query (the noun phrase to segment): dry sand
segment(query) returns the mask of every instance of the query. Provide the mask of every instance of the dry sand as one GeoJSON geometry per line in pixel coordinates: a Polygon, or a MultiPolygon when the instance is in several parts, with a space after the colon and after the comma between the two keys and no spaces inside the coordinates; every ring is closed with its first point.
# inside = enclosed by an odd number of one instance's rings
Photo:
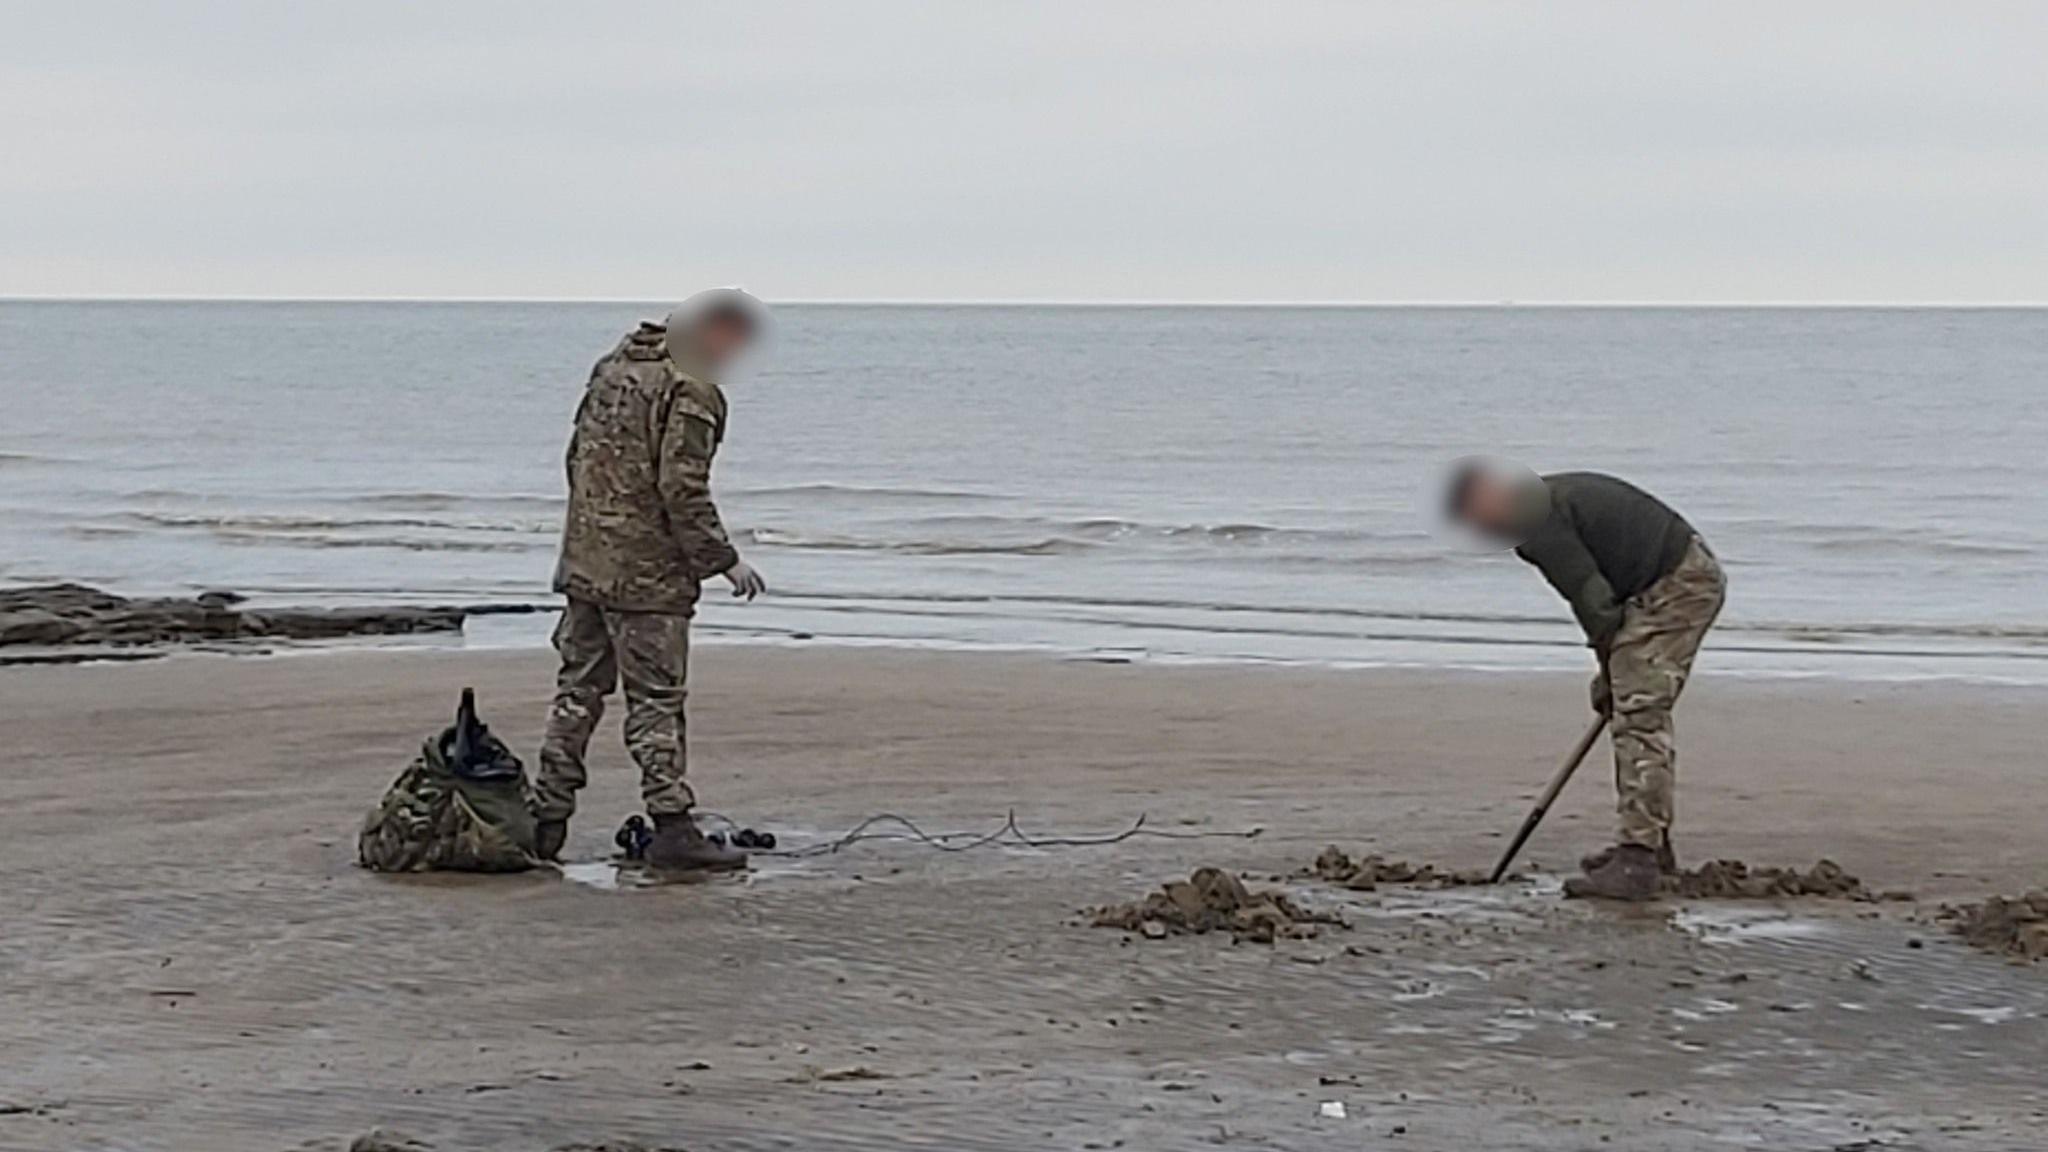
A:
{"type": "MultiPolygon", "coordinates": [[[[798,843],[890,809],[943,828],[992,826],[1012,807],[1032,830],[1112,830],[1144,811],[1165,828],[1266,827],[1262,838],[950,854],[881,843],[712,883],[608,890],[559,876],[378,878],[353,867],[354,825],[468,683],[478,686],[486,720],[522,750],[534,746],[551,669],[547,653],[359,652],[265,659],[194,656],[138,665],[0,669],[0,1149],[334,1149],[375,1126],[451,1148],[533,1149],[634,1140],[693,1149],[889,1148],[2027,1148],[2047,1132],[2048,967],[2019,967],[1968,949],[1906,903],[1667,903],[1638,910],[1560,900],[1547,879],[1502,888],[1353,890],[1293,875],[1328,842],[1452,868],[1485,867],[1582,724],[1583,683],[1571,677],[1110,666],[1029,657],[715,647],[698,653],[693,773],[706,803],[798,843]],[[1348,922],[1307,940],[1233,944],[1228,933],[1155,939],[1085,926],[1081,908],[1134,898],[1205,863],[1226,866],[1348,922]]],[[[1804,865],[1828,855],[1877,888],[1964,899],[2041,887],[2048,874],[2043,694],[2022,689],[1716,681],[1710,661],[1682,711],[1681,855],[1804,865]]],[[[1607,838],[1609,792],[1597,760],[1568,791],[1527,854],[1553,873],[1607,838]]],[[[599,862],[635,795],[612,715],[601,734],[571,856],[599,862]]]]}

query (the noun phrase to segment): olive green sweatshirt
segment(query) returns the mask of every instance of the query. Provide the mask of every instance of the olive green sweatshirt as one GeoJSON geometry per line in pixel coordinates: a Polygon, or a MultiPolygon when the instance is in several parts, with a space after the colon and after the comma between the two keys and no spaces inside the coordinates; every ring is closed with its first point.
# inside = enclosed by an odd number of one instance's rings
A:
{"type": "Polygon", "coordinates": [[[1516,551],[1521,558],[1537,567],[1548,582],[1569,601],[1592,646],[1603,653],[1622,623],[1623,603],[1676,568],[1697,534],[1679,514],[1649,494],[1615,477],[1589,472],[1567,472],[1542,477],[1550,498],[1548,513],[1516,551]]]}

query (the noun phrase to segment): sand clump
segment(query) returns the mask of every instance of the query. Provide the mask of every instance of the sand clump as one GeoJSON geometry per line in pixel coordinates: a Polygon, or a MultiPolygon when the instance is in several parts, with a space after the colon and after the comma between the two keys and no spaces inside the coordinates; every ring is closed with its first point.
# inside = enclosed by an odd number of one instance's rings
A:
{"type": "Polygon", "coordinates": [[[1381,884],[1416,885],[1443,888],[1483,885],[1488,881],[1487,873],[1479,871],[1444,870],[1428,864],[1417,865],[1371,853],[1354,857],[1335,846],[1325,848],[1310,865],[1295,874],[1297,878],[1322,880],[1355,891],[1372,891],[1381,884]]]}
{"type": "Polygon", "coordinates": [[[1224,869],[1205,867],[1196,869],[1186,881],[1172,881],[1139,901],[1108,905],[1085,911],[1092,926],[1116,928],[1150,938],[1228,931],[1235,940],[1269,944],[1280,938],[1299,939],[1316,937],[1323,925],[1344,925],[1339,915],[1304,908],[1279,891],[1252,891],[1237,877],[1224,869]]]}
{"type": "MultiPolygon", "coordinates": [[[[1911,898],[1906,893],[1874,893],[1833,860],[1822,859],[1809,869],[1752,866],[1740,860],[1716,859],[1691,869],[1665,873],[1662,882],[1663,895],[1687,899],[1762,899],[1796,897],[1866,901],[1911,898]]],[[[1295,878],[1319,880],[1356,891],[1371,891],[1383,884],[1447,888],[1478,886],[1489,882],[1484,871],[1451,870],[1368,854],[1353,856],[1333,845],[1324,849],[1309,866],[1295,873],[1295,878]]]]}
{"type": "Polygon", "coordinates": [[[1762,899],[1796,897],[1866,901],[1874,901],[1880,898],[1835,862],[1824,858],[1803,872],[1795,868],[1753,867],[1740,860],[1712,860],[1693,869],[1666,874],[1661,885],[1665,894],[1690,899],[1762,899]]]}
{"type": "Polygon", "coordinates": [[[2030,962],[2048,958],[2048,889],[2036,889],[2018,897],[2009,898],[1994,896],[1981,902],[1952,907],[1944,910],[1950,929],[1973,946],[2020,961],[2030,962]]]}

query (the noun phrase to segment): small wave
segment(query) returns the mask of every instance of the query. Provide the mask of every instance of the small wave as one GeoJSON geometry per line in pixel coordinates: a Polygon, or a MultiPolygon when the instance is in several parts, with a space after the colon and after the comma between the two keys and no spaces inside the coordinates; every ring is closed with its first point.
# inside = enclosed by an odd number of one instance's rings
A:
{"type": "Polygon", "coordinates": [[[1242,543],[1293,542],[1328,544],[1353,544],[1430,539],[1425,533],[1385,533],[1354,529],[1297,528],[1249,522],[1197,523],[1157,523],[1110,517],[1098,517],[1064,520],[1030,516],[1014,517],[984,515],[943,515],[918,518],[915,526],[973,533],[1037,532],[1102,541],[1133,539],[1232,544],[1242,543]]]}
{"type": "Polygon", "coordinates": [[[1073,554],[1095,547],[1089,542],[1069,539],[1047,538],[1010,542],[958,540],[878,540],[836,536],[807,536],[770,528],[753,528],[736,533],[740,543],[787,549],[841,552],[868,552],[927,557],[985,555],[1041,556],[1073,554]]]}
{"type": "Polygon", "coordinates": [[[2001,639],[2048,643],[2048,626],[1989,623],[1958,623],[1928,624],[1893,622],[1830,624],[1759,623],[1724,625],[1715,630],[1779,634],[1820,643],[1836,643],[1840,637],[1891,637],[1933,639],[1950,638],[1970,640],[2001,639]]]}
{"type": "Polygon", "coordinates": [[[2022,557],[2035,555],[2039,550],[2033,547],[1982,540],[1965,540],[1952,538],[1872,535],[1868,536],[1844,536],[1811,540],[1808,545],[1816,551],[1853,554],[1970,557],[2022,557]]]}
{"type": "Polygon", "coordinates": [[[1569,616],[1357,608],[1214,601],[1165,597],[1104,597],[1054,594],[890,593],[814,593],[786,591],[778,593],[778,598],[819,602],[861,602],[917,604],[992,605],[1007,603],[1052,607],[1266,615],[1470,624],[1521,625],[1559,625],[1569,623],[1569,616]]]}
{"type": "Polygon", "coordinates": [[[824,499],[856,498],[888,500],[977,502],[1002,500],[1007,498],[1000,494],[962,490],[904,487],[848,485],[818,482],[798,484],[732,488],[729,495],[742,498],[805,497],[824,499]]]}
{"type": "Polygon", "coordinates": [[[1379,542],[1427,542],[1426,534],[1384,534],[1345,529],[1296,529],[1254,523],[1186,524],[1152,524],[1115,518],[1062,519],[976,515],[940,515],[906,520],[899,531],[881,529],[872,534],[811,533],[766,524],[743,530],[741,542],[781,548],[929,556],[990,554],[1047,555],[1077,554],[1104,547],[1222,548],[1285,545],[1293,558],[1348,568],[1439,563],[1446,557],[1439,549],[1417,554],[1359,554],[1358,545],[1379,542]]]}
{"type": "MultiPolygon", "coordinates": [[[[1013,594],[848,592],[824,593],[784,590],[777,598],[831,604],[836,602],[921,605],[1015,605],[1123,611],[1328,618],[1477,626],[1570,627],[1570,617],[1562,611],[1551,615],[1473,611],[1438,611],[1258,603],[1166,597],[1123,597],[1020,593],[1013,594]]],[[[1810,644],[1825,636],[1880,638],[1952,639],[1965,641],[2004,640],[2048,643],[2048,626],[1983,622],[1930,624],[1906,622],[1800,623],[1765,621],[1721,621],[1712,632],[1715,637],[1738,635],[1781,638],[1810,644]]],[[[1709,647],[1730,647],[1710,639],[1709,647]]]]}
{"type": "Polygon", "coordinates": [[[499,494],[485,493],[459,494],[435,491],[403,491],[359,495],[344,498],[341,502],[352,505],[399,510],[452,510],[467,506],[478,506],[504,508],[525,507],[559,512],[566,500],[560,496],[526,493],[499,494]]]}
{"type": "Polygon", "coordinates": [[[0,466],[5,466],[45,462],[46,458],[34,454],[5,451],[0,451],[0,466]]]}
{"type": "Polygon", "coordinates": [[[68,536],[83,539],[136,537],[144,534],[146,530],[136,527],[127,527],[111,524],[77,524],[65,526],[62,530],[68,536]]]}
{"type": "Polygon", "coordinates": [[[558,521],[541,519],[501,520],[404,516],[361,518],[257,514],[232,514],[210,515],[144,512],[121,513],[120,520],[158,527],[279,533],[408,528],[434,530],[527,533],[549,533],[558,529],[558,521]]]}
{"type": "Polygon", "coordinates": [[[1762,518],[1744,518],[1726,523],[1822,552],[1848,554],[1974,557],[2012,557],[2036,555],[2042,550],[2040,544],[2018,540],[1956,534],[1925,528],[1907,528],[1863,523],[1823,523],[1762,518]]]}
{"type": "Polygon", "coordinates": [[[553,542],[537,540],[481,540],[458,538],[349,536],[305,533],[280,533],[223,529],[213,532],[215,538],[234,546],[322,549],[380,549],[419,552],[490,553],[529,553],[554,548],[553,542]]]}

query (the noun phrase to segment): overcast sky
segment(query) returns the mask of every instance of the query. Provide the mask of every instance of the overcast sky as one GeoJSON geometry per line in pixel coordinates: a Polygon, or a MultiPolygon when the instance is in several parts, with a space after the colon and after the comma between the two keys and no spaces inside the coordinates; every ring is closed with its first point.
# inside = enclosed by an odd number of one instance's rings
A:
{"type": "Polygon", "coordinates": [[[741,282],[773,298],[901,299],[1532,301],[2048,301],[2048,3],[1749,3],[1167,2],[559,3],[9,0],[0,4],[0,295],[671,298],[707,282],[741,282]]]}

